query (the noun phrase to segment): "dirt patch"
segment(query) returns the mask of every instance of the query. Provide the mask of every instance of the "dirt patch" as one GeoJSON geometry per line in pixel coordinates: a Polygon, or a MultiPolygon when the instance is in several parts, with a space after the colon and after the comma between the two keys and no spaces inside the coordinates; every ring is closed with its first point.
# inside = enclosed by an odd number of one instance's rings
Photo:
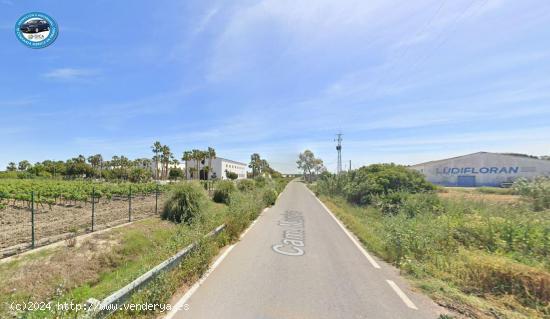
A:
{"type": "MultiPolygon", "coordinates": [[[[35,210],[35,242],[43,242],[47,239],[54,239],[60,235],[68,233],[79,233],[90,232],[92,227],[92,203],[86,203],[81,206],[47,205],[36,205],[35,210]]],[[[131,213],[129,213],[130,204],[128,199],[122,199],[106,201],[102,200],[95,204],[94,223],[94,230],[100,229],[127,222],[131,216],[132,221],[155,215],[155,196],[138,196],[131,199],[131,213]]],[[[16,206],[11,205],[0,211],[0,250],[22,244],[30,245],[32,236],[31,210],[26,206],[20,205],[16,206]]],[[[163,196],[158,199],[158,213],[162,211],[163,196]]]]}
{"type": "Polygon", "coordinates": [[[92,239],[88,239],[83,243],[74,247],[68,247],[64,246],[57,248],[49,254],[32,258],[27,258],[17,262],[17,266],[7,270],[0,268],[4,283],[4,288],[0,289],[0,294],[13,294],[32,295],[33,299],[39,301],[46,300],[56,294],[56,290],[64,290],[78,285],[83,282],[93,282],[99,280],[100,271],[103,267],[100,256],[109,253],[114,246],[118,244],[117,239],[112,233],[99,234],[92,239]]]}

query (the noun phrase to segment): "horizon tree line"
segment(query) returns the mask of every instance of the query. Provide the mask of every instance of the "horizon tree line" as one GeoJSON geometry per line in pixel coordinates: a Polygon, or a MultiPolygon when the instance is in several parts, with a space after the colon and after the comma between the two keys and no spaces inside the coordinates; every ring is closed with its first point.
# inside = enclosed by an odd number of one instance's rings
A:
{"type": "MultiPolygon", "coordinates": [[[[176,179],[211,179],[212,163],[217,157],[216,149],[209,147],[205,150],[195,149],[183,151],[181,159],[185,164],[185,169],[178,168],[180,161],[167,145],[163,145],[160,141],[155,141],[151,147],[153,158],[139,158],[132,160],[123,155],[114,155],[110,160],[106,160],[101,153],[88,156],[80,155],[64,161],[60,160],[47,160],[33,164],[27,160],[23,160],[17,163],[11,161],[6,168],[6,172],[13,172],[19,174],[15,177],[23,178],[35,176],[39,177],[88,178],[95,178],[109,180],[125,180],[138,182],[153,179],[159,180],[176,179]]],[[[258,153],[253,153],[248,167],[252,169],[251,178],[267,174],[274,176],[281,174],[272,168],[266,160],[261,158],[258,153]]]]}

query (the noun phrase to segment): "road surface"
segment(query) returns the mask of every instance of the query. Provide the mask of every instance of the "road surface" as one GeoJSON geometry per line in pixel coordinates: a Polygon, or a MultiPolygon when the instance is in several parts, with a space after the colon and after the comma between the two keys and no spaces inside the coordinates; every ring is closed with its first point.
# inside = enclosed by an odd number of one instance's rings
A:
{"type": "Polygon", "coordinates": [[[282,194],[276,205],[263,213],[242,239],[221,258],[207,278],[179,301],[180,310],[169,314],[166,318],[189,319],[303,319],[424,318],[436,318],[443,311],[428,298],[411,290],[394,268],[362,251],[332,216],[306,187],[301,182],[291,182],[282,194]]]}

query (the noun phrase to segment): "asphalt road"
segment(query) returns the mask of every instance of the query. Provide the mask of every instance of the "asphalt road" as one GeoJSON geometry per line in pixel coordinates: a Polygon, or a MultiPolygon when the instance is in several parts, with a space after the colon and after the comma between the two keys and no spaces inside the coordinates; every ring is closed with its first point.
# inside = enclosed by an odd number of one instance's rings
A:
{"type": "Polygon", "coordinates": [[[167,317],[190,319],[221,319],[225,318],[246,319],[294,319],[417,318],[437,318],[442,310],[428,298],[411,290],[394,268],[360,250],[357,245],[309,190],[301,182],[292,182],[287,187],[275,206],[263,213],[238,244],[233,247],[215,267],[207,278],[180,300],[180,305],[185,307],[167,317]]]}

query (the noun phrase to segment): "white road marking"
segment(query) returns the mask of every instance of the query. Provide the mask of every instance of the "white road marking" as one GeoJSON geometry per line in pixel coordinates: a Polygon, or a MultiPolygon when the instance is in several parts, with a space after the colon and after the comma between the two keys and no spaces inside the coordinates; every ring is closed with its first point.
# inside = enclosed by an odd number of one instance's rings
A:
{"type": "Polygon", "coordinates": [[[391,280],[386,280],[386,281],[390,286],[402,300],[409,308],[416,310],[418,310],[418,308],[416,306],[400,288],[391,280]]]}
{"type": "MultiPolygon", "coordinates": [[[[186,292],[184,296],[180,298],[172,308],[172,310],[163,318],[167,319],[171,319],[181,310],[185,311],[186,303],[204,282],[209,276],[221,263],[228,255],[238,243],[238,242],[228,247],[226,251],[214,262],[200,279],[186,292]]],[[[270,208],[265,208],[257,219],[253,221],[245,231],[240,235],[239,239],[242,239],[255,224],[261,215],[266,212],[270,208]]]]}
{"type": "Polygon", "coordinates": [[[361,252],[364,255],[374,268],[379,269],[381,268],[377,262],[374,259],[364,248],[357,240],[337,218],[324,203],[320,201],[314,193],[308,188],[308,190],[313,196],[329,214],[346,234],[349,238],[361,252]]]}

